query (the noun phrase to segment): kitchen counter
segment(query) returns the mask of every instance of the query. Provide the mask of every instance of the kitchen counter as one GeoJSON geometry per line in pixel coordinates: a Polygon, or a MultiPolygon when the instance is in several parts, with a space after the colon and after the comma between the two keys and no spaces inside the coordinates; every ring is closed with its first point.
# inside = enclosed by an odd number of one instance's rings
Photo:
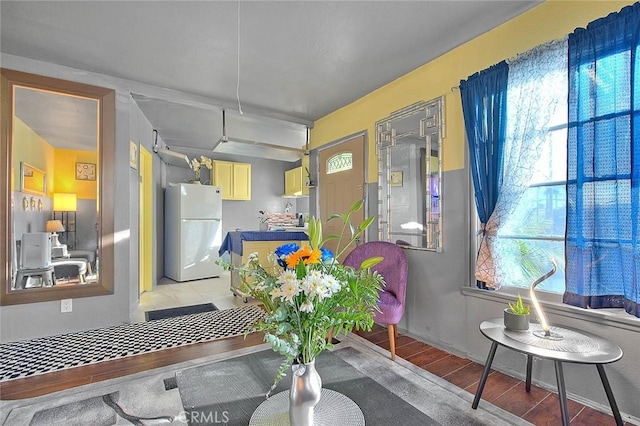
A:
{"type": "Polygon", "coordinates": [[[243,256],[243,246],[242,241],[308,241],[309,237],[306,233],[301,231],[286,230],[284,231],[234,231],[228,232],[219,250],[219,255],[221,256],[226,252],[233,253],[243,256]]]}
{"type": "MultiPolygon", "coordinates": [[[[309,240],[309,236],[304,232],[278,231],[233,231],[227,233],[219,251],[220,257],[227,251],[230,255],[232,265],[236,268],[242,267],[247,261],[250,255],[255,252],[262,266],[274,274],[281,270],[281,267],[276,264],[269,264],[268,259],[270,254],[274,252],[276,248],[283,244],[294,243],[300,245],[309,240]]],[[[249,295],[241,291],[242,279],[237,269],[233,269],[230,275],[230,290],[236,296],[241,296],[247,302],[249,295]]],[[[254,277],[248,277],[247,280],[252,280],[254,277]]]]}

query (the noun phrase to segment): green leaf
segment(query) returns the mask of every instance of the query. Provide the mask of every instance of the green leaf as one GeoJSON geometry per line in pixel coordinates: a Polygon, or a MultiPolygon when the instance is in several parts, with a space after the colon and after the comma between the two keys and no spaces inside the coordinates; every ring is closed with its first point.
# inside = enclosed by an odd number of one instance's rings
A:
{"type": "Polygon", "coordinates": [[[315,218],[310,218],[309,222],[308,223],[308,235],[309,235],[312,240],[317,233],[316,224],[315,218]]]}
{"type": "Polygon", "coordinates": [[[309,243],[312,248],[320,248],[322,239],[322,225],[320,219],[310,218],[309,223],[309,243]]]}
{"type": "Polygon", "coordinates": [[[299,259],[299,261],[297,265],[296,266],[296,273],[297,279],[301,279],[305,277],[306,273],[306,270],[303,259],[299,259]]]}
{"type": "Polygon", "coordinates": [[[516,302],[514,303],[509,302],[508,304],[509,308],[514,314],[521,315],[528,315],[530,312],[530,307],[524,304],[520,295],[519,293],[516,302]]]}
{"type": "Polygon", "coordinates": [[[361,269],[368,269],[378,264],[383,261],[384,257],[371,257],[366,259],[361,263],[360,268],[361,269]]]}
{"type": "Polygon", "coordinates": [[[372,224],[375,219],[375,216],[371,216],[367,218],[364,221],[359,224],[358,229],[361,232],[365,230],[372,224]]]}
{"type": "Polygon", "coordinates": [[[349,210],[349,213],[352,213],[358,211],[363,206],[364,202],[364,200],[362,199],[355,201],[354,203],[349,210]]]}

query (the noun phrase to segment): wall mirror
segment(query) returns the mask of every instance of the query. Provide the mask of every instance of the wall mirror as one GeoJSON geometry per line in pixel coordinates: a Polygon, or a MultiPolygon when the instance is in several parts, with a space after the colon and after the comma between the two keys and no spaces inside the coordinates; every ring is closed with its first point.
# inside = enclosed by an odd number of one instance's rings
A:
{"type": "Polygon", "coordinates": [[[45,196],[46,186],[46,176],[45,172],[25,162],[20,162],[20,173],[21,191],[24,193],[36,195],[45,196]]]}
{"type": "Polygon", "coordinates": [[[407,248],[442,252],[443,248],[442,241],[442,140],[444,136],[444,98],[440,97],[431,101],[413,104],[395,112],[385,119],[376,122],[376,144],[379,161],[379,198],[378,224],[379,240],[393,242],[407,248]]]}
{"type": "Polygon", "coordinates": [[[115,147],[115,90],[0,68],[2,98],[0,159],[3,171],[0,175],[0,217],[3,239],[0,243],[0,304],[6,305],[113,294],[113,166],[115,147]],[[76,179],[76,163],[96,164],[96,180],[76,179]],[[22,209],[23,192],[42,196],[42,210],[22,209]]]}

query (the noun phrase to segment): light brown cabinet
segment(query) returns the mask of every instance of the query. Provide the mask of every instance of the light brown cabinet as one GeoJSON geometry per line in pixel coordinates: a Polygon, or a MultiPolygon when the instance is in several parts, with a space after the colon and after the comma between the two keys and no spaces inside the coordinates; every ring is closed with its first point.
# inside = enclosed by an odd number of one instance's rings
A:
{"type": "Polygon", "coordinates": [[[243,163],[214,160],[213,175],[213,185],[220,186],[222,190],[222,200],[251,200],[251,163],[243,163]]]}

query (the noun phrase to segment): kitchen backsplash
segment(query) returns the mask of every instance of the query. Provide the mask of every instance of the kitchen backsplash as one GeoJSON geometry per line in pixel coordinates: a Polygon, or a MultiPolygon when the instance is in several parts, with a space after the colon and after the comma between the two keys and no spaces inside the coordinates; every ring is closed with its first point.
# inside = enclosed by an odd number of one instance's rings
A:
{"type": "Polygon", "coordinates": [[[267,213],[267,223],[269,229],[278,228],[294,227],[298,225],[298,219],[296,213],[267,213]]]}

